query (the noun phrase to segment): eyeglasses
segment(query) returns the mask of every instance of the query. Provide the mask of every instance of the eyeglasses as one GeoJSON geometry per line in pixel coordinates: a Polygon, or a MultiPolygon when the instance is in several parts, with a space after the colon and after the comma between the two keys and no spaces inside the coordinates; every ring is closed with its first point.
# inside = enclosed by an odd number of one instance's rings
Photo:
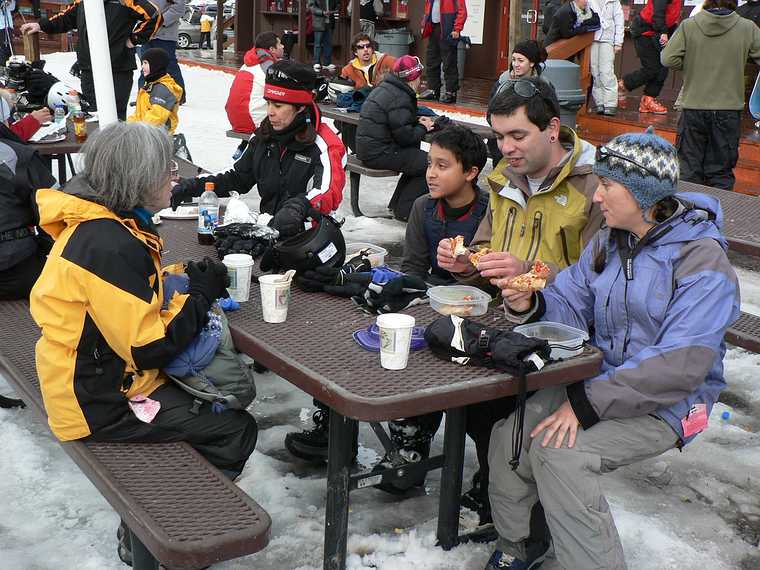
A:
{"type": "Polygon", "coordinates": [[[357,50],[369,49],[372,48],[372,44],[370,43],[366,44],[357,44],[356,47],[357,50]]]}
{"type": "Polygon", "coordinates": [[[655,177],[660,178],[661,175],[648,167],[628,157],[605,146],[601,146],[597,148],[595,159],[597,163],[607,161],[610,157],[624,161],[634,165],[655,177]]]}
{"type": "Polygon", "coordinates": [[[558,117],[560,116],[560,111],[558,103],[555,99],[548,98],[542,94],[540,90],[534,82],[527,79],[519,79],[515,81],[508,81],[504,83],[497,93],[501,93],[503,90],[510,89],[519,96],[526,99],[530,99],[537,95],[541,97],[545,103],[549,105],[554,115],[558,117]]]}

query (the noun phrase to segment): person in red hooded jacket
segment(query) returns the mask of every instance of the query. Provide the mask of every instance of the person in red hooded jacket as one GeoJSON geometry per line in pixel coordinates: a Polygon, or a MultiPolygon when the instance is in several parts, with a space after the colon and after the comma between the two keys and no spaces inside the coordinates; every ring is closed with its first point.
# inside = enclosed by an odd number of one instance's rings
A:
{"type": "Polygon", "coordinates": [[[254,47],[245,53],[244,62],[234,79],[225,107],[228,119],[234,131],[249,134],[253,133],[267,115],[266,104],[264,97],[264,91],[266,71],[272,64],[283,58],[284,48],[278,35],[270,31],[260,33],[256,38],[254,47]]]}
{"type": "Polygon", "coordinates": [[[467,18],[465,0],[425,0],[425,11],[422,23],[422,38],[428,38],[426,57],[427,80],[428,86],[435,94],[435,98],[445,103],[455,103],[459,86],[459,76],[457,64],[457,50],[461,32],[467,18]],[[441,66],[442,62],[445,79],[445,90],[441,96],[441,66]]]}

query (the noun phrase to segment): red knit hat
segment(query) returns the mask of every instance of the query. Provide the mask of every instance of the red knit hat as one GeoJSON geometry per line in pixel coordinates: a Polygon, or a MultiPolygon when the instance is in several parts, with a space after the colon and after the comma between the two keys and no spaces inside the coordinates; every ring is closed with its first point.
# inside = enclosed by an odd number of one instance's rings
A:
{"type": "Polygon", "coordinates": [[[424,69],[424,67],[418,57],[409,55],[403,55],[396,60],[393,67],[393,71],[402,79],[408,82],[414,81],[421,76],[424,69]]]}

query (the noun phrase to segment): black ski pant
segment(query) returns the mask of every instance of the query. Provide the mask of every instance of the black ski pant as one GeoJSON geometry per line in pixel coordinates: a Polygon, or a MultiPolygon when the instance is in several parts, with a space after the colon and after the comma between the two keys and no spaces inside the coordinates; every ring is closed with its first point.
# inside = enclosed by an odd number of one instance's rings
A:
{"type": "Polygon", "coordinates": [[[44,253],[38,252],[28,257],[22,261],[11,267],[0,271],[0,300],[9,300],[28,299],[32,287],[41,273],[45,263],[46,257],[44,253]]]}
{"type": "Polygon", "coordinates": [[[668,76],[668,68],[662,65],[660,59],[661,47],[659,43],[659,36],[639,36],[634,39],[634,45],[636,53],[641,63],[641,68],[625,76],[623,80],[626,90],[631,91],[644,85],[644,94],[653,97],[658,97],[668,76]]]}
{"type": "Polygon", "coordinates": [[[741,110],[720,110],[716,111],[706,110],[684,109],[679,120],[676,144],[679,159],[681,180],[687,181],[732,191],[735,181],[733,170],[738,160],[739,143],[741,130],[741,110]]]}
{"type": "Polygon", "coordinates": [[[433,24],[432,34],[428,38],[428,42],[426,54],[426,74],[428,87],[438,93],[441,89],[441,67],[442,65],[445,82],[445,91],[455,93],[459,90],[458,55],[458,41],[450,41],[450,38],[441,38],[441,29],[440,24],[433,24]]]}
{"type": "Polygon", "coordinates": [[[425,177],[428,157],[427,153],[416,147],[397,147],[382,155],[374,158],[362,159],[365,165],[371,168],[393,170],[402,173],[388,206],[393,212],[395,218],[404,221],[408,220],[414,200],[429,191],[425,177]]]}
{"type": "Polygon", "coordinates": [[[213,412],[209,404],[204,402],[194,414],[194,397],[173,384],[165,384],[154,391],[149,397],[160,402],[161,409],[151,423],[141,422],[130,410],[119,418],[114,418],[113,424],[90,435],[91,440],[116,443],[131,442],[153,443],[185,441],[231,479],[235,479],[242,471],[247,460],[254,450],[257,439],[257,425],[254,417],[244,410],[226,410],[218,414],[213,412]]]}
{"type": "MultiPolygon", "coordinates": [[[[126,113],[133,82],[134,70],[126,71],[112,71],[113,78],[116,109],[119,120],[126,121],[126,113]]],[[[90,105],[90,110],[97,110],[97,105],[93,80],[92,69],[81,69],[81,86],[83,96],[90,105]]]]}

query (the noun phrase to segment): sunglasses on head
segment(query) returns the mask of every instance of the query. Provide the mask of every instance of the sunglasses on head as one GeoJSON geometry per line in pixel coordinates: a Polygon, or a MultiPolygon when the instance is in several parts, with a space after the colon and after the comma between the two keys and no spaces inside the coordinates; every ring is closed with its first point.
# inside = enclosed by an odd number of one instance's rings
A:
{"type": "Polygon", "coordinates": [[[558,117],[560,116],[560,111],[557,103],[550,98],[544,96],[534,82],[526,79],[520,79],[513,82],[506,82],[498,92],[506,88],[511,88],[514,93],[523,98],[530,99],[537,95],[541,97],[551,108],[553,113],[558,117]]]}
{"type": "Polygon", "coordinates": [[[607,161],[610,157],[624,161],[634,165],[651,175],[658,178],[661,176],[659,174],[648,167],[607,147],[603,145],[597,148],[595,159],[597,163],[603,162],[607,161]]]}

